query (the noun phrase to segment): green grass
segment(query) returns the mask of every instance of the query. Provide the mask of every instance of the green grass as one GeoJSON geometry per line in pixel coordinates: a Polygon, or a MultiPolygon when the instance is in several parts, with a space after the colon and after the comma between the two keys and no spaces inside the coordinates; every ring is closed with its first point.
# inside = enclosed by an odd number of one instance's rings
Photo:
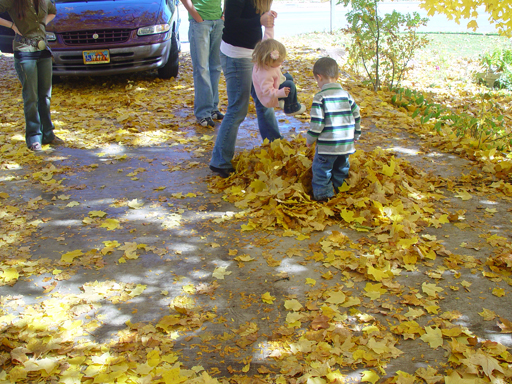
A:
{"type": "Polygon", "coordinates": [[[494,35],[468,34],[451,34],[429,33],[425,34],[431,42],[426,48],[422,49],[419,55],[424,56],[441,57],[444,59],[451,59],[462,58],[477,59],[484,53],[493,51],[497,48],[512,48],[512,44],[508,38],[502,36],[494,35]]]}

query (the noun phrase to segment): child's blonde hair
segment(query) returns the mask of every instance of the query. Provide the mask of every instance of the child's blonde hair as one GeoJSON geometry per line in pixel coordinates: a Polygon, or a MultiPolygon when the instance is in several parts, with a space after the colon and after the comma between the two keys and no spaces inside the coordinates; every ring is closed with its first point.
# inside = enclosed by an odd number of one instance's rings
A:
{"type": "Polygon", "coordinates": [[[262,15],[264,13],[269,11],[271,7],[272,1],[273,0],[252,0],[254,1],[254,5],[258,14],[262,15]]]}
{"type": "Polygon", "coordinates": [[[258,43],[254,49],[252,56],[252,60],[256,65],[260,66],[270,66],[276,62],[285,60],[286,56],[286,49],[283,44],[273,39],[266,39],[258,43]]]}

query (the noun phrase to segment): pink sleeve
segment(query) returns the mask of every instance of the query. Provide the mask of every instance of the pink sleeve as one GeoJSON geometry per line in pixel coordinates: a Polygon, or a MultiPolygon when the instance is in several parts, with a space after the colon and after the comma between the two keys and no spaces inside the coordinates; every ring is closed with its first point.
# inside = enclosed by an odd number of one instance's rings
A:
{"type": "Polygon", "coordinates": [[[278,78],[270,71],[260,69],[253,72],[253,81],[258,98],[263,105],[268,108],[273,108],[278,106],[278,98],[282,98],[286,97],[284,89],[279,89],[278,78]]]}
{"type": "Polygon", "coordinates": [[[264,33],[263,40],[269,39],[273,39],[274,37],[274,27],[271,27],[267,28],[266,26],[264,33]]]}

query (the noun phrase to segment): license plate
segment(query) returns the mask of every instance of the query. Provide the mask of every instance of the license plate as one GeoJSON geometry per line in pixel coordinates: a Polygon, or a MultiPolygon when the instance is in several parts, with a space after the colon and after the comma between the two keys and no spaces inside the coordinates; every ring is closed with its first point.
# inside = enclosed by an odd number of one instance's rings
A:
{"type": "Polygon", "coordinates": [[[84,64],[99,64],[110,63],[110,57],[109,50],[94,50],[90,51],[83,51],[83,56],[84,64]]]}

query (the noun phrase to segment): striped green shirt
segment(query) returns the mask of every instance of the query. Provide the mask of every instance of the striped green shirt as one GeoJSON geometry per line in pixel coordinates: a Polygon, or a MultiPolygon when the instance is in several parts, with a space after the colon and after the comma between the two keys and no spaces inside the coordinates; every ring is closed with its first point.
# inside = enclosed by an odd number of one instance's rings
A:
{"type": "Polygon", "coordinates": [[[307,133],[307,143],[311,144],[317,141],[317,150],[319,154],[336,155],[350,154],[355,152],[354,140],[357,140],[361,134],[360,123],[360,115],[359,108],[350,94],[342,88],[340,84],[336,83],[324,84],[321,91],[314,96],[311,111],[311,119],[310,128],[307,133]]]}

